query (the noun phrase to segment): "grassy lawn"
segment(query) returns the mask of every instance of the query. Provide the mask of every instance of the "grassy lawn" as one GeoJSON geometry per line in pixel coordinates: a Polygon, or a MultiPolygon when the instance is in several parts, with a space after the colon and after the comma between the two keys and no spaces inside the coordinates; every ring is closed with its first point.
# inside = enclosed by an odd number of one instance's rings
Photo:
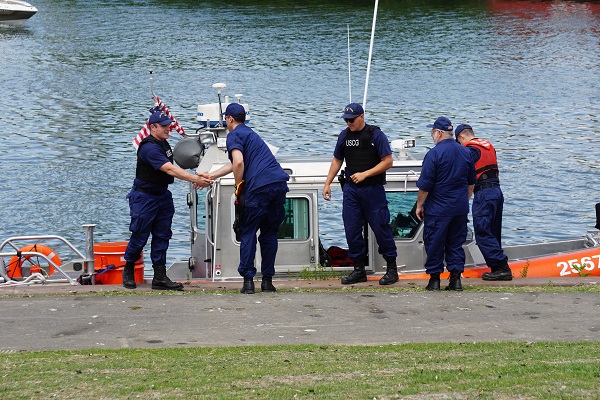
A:
{"type": "MultiPolygon", "coordinates": [[[[600,342],[569,343],[565,342],[504,343],[433,343],[374,346],[302,345],[238,347],[210,347],[28,352],[0,352],[0,399],[368,399],[600,399],[600,342]]],[[[557,286],[550,283],[544,286],[508,287],[465,286],[465,291],[482,292],[600,292],[600,285],[557,286]]],[[[93,296],[151,295],[188,296],[203,296],[204,291],[166,292],[141,292],[116,290],[111,292],[79,294],[93,296]]],[[[422,287],[405,287],[339,289],[361,292],[385,291],[400,292],[423,291],[422,287]]],[[[306,289],[282,290],[293,292],[313,291],[306,289]]],[[[237,294],[237,289],[219,291],[237,294]]],[[[37,294],[20,294],[29,297],[37,294]]]]}
{"type": "Polygon", "coordinates": [[[530,399],[600,399],[600,342],[570,343],[504,343],[425,344],[408,344],[383,346],[328,346],[318,345],[197,348],[137,349],[0,353],[0,399],[6,399],[310,399],[394,399],[399,398],[428,399],[469,399],[473,398],[530,399]]]}

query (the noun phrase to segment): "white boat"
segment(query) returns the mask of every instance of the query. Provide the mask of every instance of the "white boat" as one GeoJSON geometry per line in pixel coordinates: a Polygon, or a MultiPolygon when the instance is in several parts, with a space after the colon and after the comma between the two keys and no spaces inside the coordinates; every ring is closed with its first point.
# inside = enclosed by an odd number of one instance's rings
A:
{"type": "Polygon", "coordinates": [[[24,1],[16,0],[0,0],[0,24],[22,25],[26,21],[38,12],[38,9],[32,5],[24,1]]]}

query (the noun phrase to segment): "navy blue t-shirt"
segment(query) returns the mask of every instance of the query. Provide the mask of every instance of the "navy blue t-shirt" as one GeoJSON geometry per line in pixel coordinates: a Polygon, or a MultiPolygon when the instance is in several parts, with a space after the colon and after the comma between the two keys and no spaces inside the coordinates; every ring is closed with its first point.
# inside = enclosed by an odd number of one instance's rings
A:
{"type": "Polygon", "coordinates": [[[237,149],[242,152],[244,161],[244,178],[247,191],[251,191],[271,183],[288,181],[289,177],[276,160],[266,143],[250,128],[244,124],[240,124],[233,130],[228,133],[226,142],[229,158],[232,162],[231,150],[237,149]]]}
{"type": "Polygon", "coordinates": [[[440,141],[425,155],[420,176],[417,182],[417,187],[429,193],[424,203],[425,213],[431,215],[440,215],[449,216],[464,215],[469,214],[468,186],[476,183],[476,176],[473,162],[470,151],[452,139],[446,139],[440,141]]]}

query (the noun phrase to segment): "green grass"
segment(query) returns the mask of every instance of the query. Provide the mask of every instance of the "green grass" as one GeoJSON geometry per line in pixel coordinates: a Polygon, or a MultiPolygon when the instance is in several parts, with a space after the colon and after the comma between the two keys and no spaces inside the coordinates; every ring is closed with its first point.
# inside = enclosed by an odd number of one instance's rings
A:
{"type": "Polygon", "coordinates": [[[223,399],[375,399],[409,398],[504,399],[600,399],[600,342],[568,343],[475,343],[453,344],[447,343],[374,346],[332,346],[316,345],[196,348],[134,349],[79,351],[25,352],[0,355],[0,399],[223,399]]]}

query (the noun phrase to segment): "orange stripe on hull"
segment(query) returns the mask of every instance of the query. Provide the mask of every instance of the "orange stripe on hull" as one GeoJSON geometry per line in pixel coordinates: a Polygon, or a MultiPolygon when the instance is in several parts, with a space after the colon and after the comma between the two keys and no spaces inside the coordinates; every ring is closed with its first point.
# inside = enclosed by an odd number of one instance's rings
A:
{"type": "MultiPolygon", "coordinates": [[[[567,277],[600,276],[600,247],[586,249],[565,253],[561,253],[540,257],[509,261],[509,265],[515,278],[540,278],[567,277]],[[585,266],[580,271],[576,270],[581,266],[585,266]]],[[[491,270],[486,266],[475,266],[477,267],[466,268],[463,273],[463,277],[468,278],[481,278],[482,274],[491,270]]],[[[424,273],[406,273],[398,275],[400,279],[412,280],[429,279],[429,275],[424,273]]],[[[447,271],[441,274],[441,278],[445,279],[449,277],[449,273],[447,271]]],[[[378,280],[380,276],[369,276],[368,280],[378,280]]]]}
{"type": "Polygon", "coordinates": [[[592,276],[600,276],[600,248],[596,247],[567,253],[561,253],[544,257],[527,259],[510,262],[508,262],[515,277],[529,277],[533,278],[548,277],[569,277],[592,276]],[[576,268],[586,265],[579,273],[576,268]]]}

